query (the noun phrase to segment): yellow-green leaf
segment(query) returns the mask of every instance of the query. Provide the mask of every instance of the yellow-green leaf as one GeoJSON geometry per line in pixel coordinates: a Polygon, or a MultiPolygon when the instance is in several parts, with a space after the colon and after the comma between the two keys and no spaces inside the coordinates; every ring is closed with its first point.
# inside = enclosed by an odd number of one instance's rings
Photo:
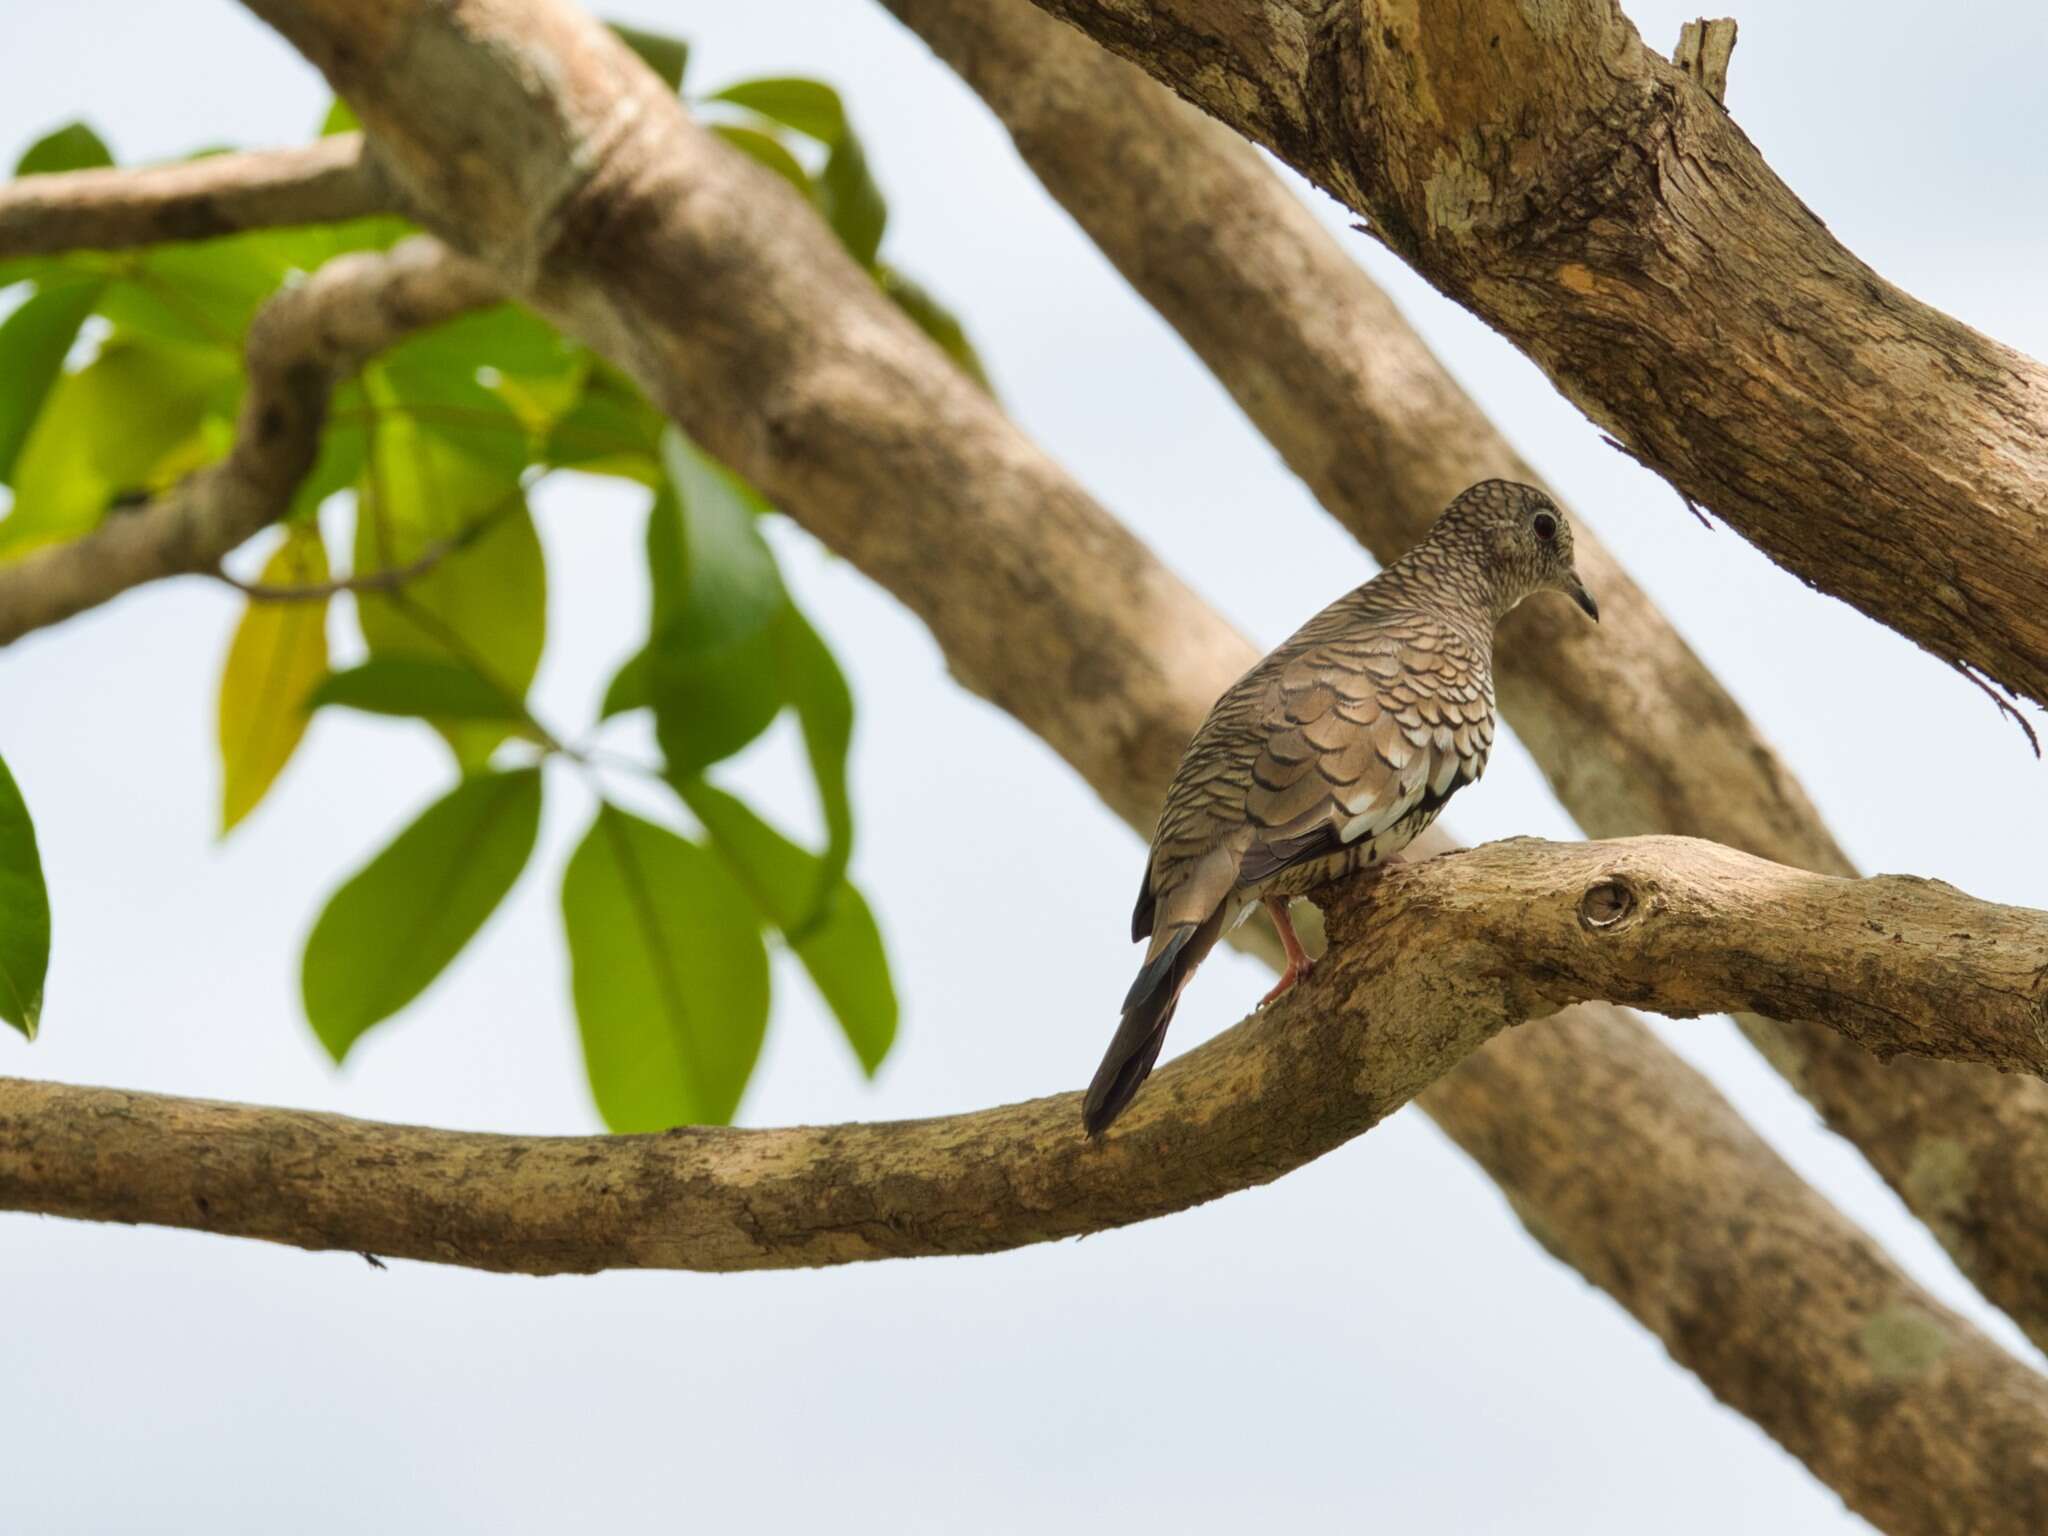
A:
{"type": "Polygon", "coordinates": [[[217,455],[202,427],[240,371],[237,359],[224,352],[134,337],[110,342],[87,367],[61,377],[48,396],[14,467],[14,509],[0,525],[0,554],[9,557],[90,531],[117,500],[154,493],[197,461],[217,455]]]}
{"type": "Polygon", "coordinates": [[[570,862],[561,889],[571,963],[572,992],[594,1097],[606,1125],[618,1132],[657,1131],[681,1124],[730,1122],[765,1038],[769,1001],[768,963],[751,901],[720,860],[678,834],[605,804],[570,862]]]}
{"type": "MultiPolygon", "coordinates": [[[[296,749],[309,723],[303,701],[326,674],[328,665],[327,618],[330,600],[324,596],[300,602],[250,601],[234,634],[222,674],[218,710],[218,734],[222,763],[222,829],[223,836],[259,804],[296,749]]],[[[296,527],[266,563],[260,579],[265,586],[312,587],[329,580],[328,558],[316,527],[296,527]]]]}
{"type": "Polygon", "coordinates": [[[0,760],[0,1016],[33,1041],[39,1025],[51,938],[50,908],[34,830],[25,802],[4,760],[0,760]]]}
{"type": "Polygon", "coordinates": [[[332,896],[309,937],[302,964],[302,991],[307,1018],[337,1063],[365,1031],[410,1003],[440,975],[501,903],[531,855],[543,801],[539,769],[472,776],[425,812],[332,896]]]}

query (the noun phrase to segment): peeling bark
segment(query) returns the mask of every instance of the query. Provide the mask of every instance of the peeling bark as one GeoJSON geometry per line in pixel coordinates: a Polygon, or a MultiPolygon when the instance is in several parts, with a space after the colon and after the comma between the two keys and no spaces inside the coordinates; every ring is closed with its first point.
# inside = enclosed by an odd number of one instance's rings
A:
{"type": "Polygon", "coordinates": [[[1897,290],[1841,246],[1769,168],[1718,101],[1643,43],[1613,0],[1476,0],[1446,13],[1403,0],[1036,0],[1281,158],[1367,218],[1371,232],[1439,289],[1510,338],[1595,422],[1689,499],[1711,508],[1780,564],[1949,661],[2045,704],[2048,700],[2048,369],[1897,290]]]}

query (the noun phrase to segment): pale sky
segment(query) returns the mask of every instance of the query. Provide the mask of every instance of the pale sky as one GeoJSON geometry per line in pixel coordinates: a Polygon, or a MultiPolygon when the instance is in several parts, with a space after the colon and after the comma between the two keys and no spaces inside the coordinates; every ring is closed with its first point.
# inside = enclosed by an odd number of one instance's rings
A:
{"type": "MultiPolygon", "coordinates": [[[[48,1531],[526,1531],[673,1526],[891,1531],[1280,1527],[1576,1535],[1864,1530],[1824,1487],[1667,1359],[1655,1338],[1526,1238],[1495,1189],[1414,1111],[1276,1185],[1138,1228],[992,1258],[900,1262],[813,1273],[524,1280],[158,1231],[0,1215],[0,1510],[9,1529],[48,1531]]],[[[596,1129],[575,1046],[557,916],[558,871],[589,810],[570,776],[553,783],[541,850],[509,904],[447,978],[334,1071],[297,1012],[298,946],[329,890],[447,782],[445,755],[415,727],[322,717],[270,802],[224,846],[214,842],[213,690],[236,603],[199,581],[149,589],[0,656],[0,747],[32,803],[52,884],[58,934],[41,1040],[0,1032],[0,1073],[319,1108],[440,1125],[551,1133],[596,1129]]],[[[981,105],[878,7],[818,0],[620,2],[618,15],[693,38],[695,89],[761,74],[817,73],[842,87],[895,212],[884,253],[960,308],[1018,421],[1254,639],[1268,645],[1370,568],[1196,363],[1039,190],[981,105]]],[[[743,1124],[893,1117],[970,1109],[1085,1084],[1134,963],[1124,924],[1142,850],[1066,767],[1006,718],[955,688],[915,618],[793,529],[780,530],[787,571],[854,679],[860,878],[888,935],[905,1013],[897,1051],[870,1085],[789,967],[743,1124]],[[1004,772],[1002,787],[917,747],[934,733],[1004,772]]],[[[1615,548],[1760,722],[1866,869],[1934,874],[1984,898],[2048,905],[2048,774],[1976,690],[1904,642],[1773,568],[1729,530],[1702,531],[1667,488],[1619,455],[1508,346],[1348,232],[1344,236],[1526,454],[1615,548]]],[[[1908,290],[2036,356],[2048,355],[2048,167],[2040,153],[2038,71],[2048,20],[2032,5],[1873,3],[1759,7],[1733,59],[1730,110],[1841,239],[1908,290]]],[[[326,106],[320,81],[228,0],[6,0],[0,19],[0,155],[83,113],[127,160],[303,139],[326,106]]],[[[539,699],[549,716],[578,723],[644,620],[636,498],[566,486],[542,502],[554,590],[539,699]]],[[[1718,1019],[1659,1026],[1797,1165],[1942,1297],[2026,1353],[1858,1159],[1718,1019]]],[[[1575,834],[1525,757],[1510,744],[1450,818],[1462,838],[1575,834]]],[[[1183,1050],[1243,1014],[1267,982],[1245,961],[1217,958],[1183,1004],[1170,1049],[1183,1050]]],[[[796,823],[809,803],[787,732],[748,756],[733,782],[796,823]]],[[[1628,0],[1648,38],[1667,47],[1696,6],[1628,0]]]]}

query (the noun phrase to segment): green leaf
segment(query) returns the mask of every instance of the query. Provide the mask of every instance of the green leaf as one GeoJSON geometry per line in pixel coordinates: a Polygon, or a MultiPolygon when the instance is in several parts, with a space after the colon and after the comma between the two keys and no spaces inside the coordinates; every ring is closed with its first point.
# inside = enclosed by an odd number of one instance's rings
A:
{"type": "Polygon", "coordinates": [[[713,847],[726,858],[766,921],[782,931],[840,1024],[864,1070],[871,1077],[892,1045],[900,1013],[881,936],[866,901],[841,875],[832,874],[822,910],[814,899],[826,867],[823,860],[788,839],[735,797],[699,779],[677,780],[676,789],[711,837],[713,847]]]}
{"type": "Polygon", "coordinates": [[[605,24],[667,84],[672,91],[680,91],[689,55],[689,44],[685,40],[647,31],[615,20],[605,24]]]}
{"type": "Polygon", "coordinates": [[[768,507],[757,492],[703,452],[677,428],[666,429],[661,444],[664,465],[674,492],[665,519],[660,498],[649,531],[649,556],[658,628],[681,622],[692,642],[719,643],[767,626],[786,600],[779,572],[754,518],[768,507]]]}
{"type": "Polygon", "coordinates": [[[648,556],[655,616],[644,676],[656,716],[657,737],[671,766],[679,772],[694,772],[739,750],[763,732],[783,706],[776,620],[788,605],[778,570],[754,520],[760,498],[672,428],[663,438],[663,457],[673,489],[657,496],[649,523],[648,556]]]}
{"type": "Polygon", "coordinates": [[[280,289],[296,266],[275,232],[263,231],[186,244],[158,247],[121,258],[100,309],[119,335],[138,333],[157,339],[227,350],[239,369],[246,330],[257,309],[280,289]]]}
{"type": "Polygon", "coordinates": [[[8,483],[21,448],[60,373],[66,357],[105,287],[101,279],[88,278],[43,287],[0,322],[0,483],[8,483]]]}
{"type": "Polygon", "coordinates": [[[320,677],[309,691],[301,693],[302,711],[335,705],[382,715],[442,720],[489,720],[523,724],[525,715],[517,702],[460,662],[428,656],[395,655],[373,658],[354,667],[320,677]]]}
{"type": "Polygon", "coordinates": [[[770,1005],[767,958],[748,898],[719,859],[675,833],[605,804],[564,872],[562,900],[574,999],[592,1090],[605,1124],[616,1132],[656,1131],[687,1123],[728,1124],[759,1055],[770,1005]]]}
{"type": "Polygon", "coordinates": [[[733,103],[797,131],[830,147],[839,143],[847,131],[846,115],[839,93],[827,84],[813,79],[782,77],[742,81],[713,94],[708,100],[733,103]]]}
{"type": "Polygon", "coordinates": [[[361,123],[354,111],[344,99],[337,97],[332,101],[319,129],[319,137],[325,137],[361,130],[361,123]]]}
{"type": "Polygon", "coordinates": [[[51,914],[34,829],[27,807],[4,759],[0,759],[0,1016],[33,1041],[39,1026],[51,939],[51,914]]]}
{"type": "Polygon", "coordinates": [[[658,487],[664,478],[658,457],[665,420],[630,380],[601,361],[593,360],[576,401],[551,427],[541,456],[547,463],[584,472],[617,476],[658,487]]]}
{"type": "Polygon", "coordinates": [[[381,377],[400,403],[428,426],[460,436],[466,448],[484,462],[509,465],[516,452],[523,468],[527,445],[490,406],[493,399],[509,411],[515,423],[534,439],[544,438],[582,392],[591,356],[531,312],[509,303],[459,316],[409,338],[381,357],[381,377]]]}
{"type": "Polygon", "coordinates": [[[887,203],[869,171],[864,151],[856,135],[849,129],[832,149],[815,187],[821,211],[848,251],[862,266],[873,267],[887,221],[887,203]]]}
{"type": "Polygon", "coordinates": [[[543,792],[538,768],[472,776],[430,807],[330,899],[307,941],[302,966],[302,992],[308,1021],[335,1061],[340,1062],[362,1034],[418,997],[462,950],[508,893],[529,858],[537,833],[543,792]]]}
{"type": "Polygon", "coordinates": [[[819,875],[821,902],[845,871],[852,849],[853,825],[847,771],[853,722],[852,698],[843,675],[829,649],[803,616],[791,605],[777,627],[783,693],[796,708],[829,839],[819,875]]]}
{"type": "Polygon", "coordinates": [[[876,277],[886,295],[901,309],[983,390],[993,394],[992,386],[976,350],[968,338],[958,317],[919,284],[885,264],[876,268],[876,277]]]}
{"type": "Polygon", "coordinates": [[[136,338],[110,342],[86,368],[62,376],[53,387],[14,465],[15,502],[11,514],[0,525],[0,553],[9,556],[90,531],[117,500],[152,493],[218,453],[202,427],[219,400],[221,389],[238,378],[238,362],[225,353],[136,338]]]}
{"type": "MultiPolygon", "coordinates": [[[[231,640],[221,680],[218,704],[218,740],[222,763],[222,836],[259,804],[294,753],[307,727],[307,717],[300,704],[308,689],[325,674],[328,663],[327,624],[329,598],[285,602],[250,601],[231,640]]],[[[266,585],[298,587],[325,583],[330,575],[325,550],[317,527],[295,527],[265,565],[259,579],[266,585]]]]}
{"type": "MultiPolygon", "coordinates": [[[[523,698],[536,672],[545,639],[546,579],[543,553],[516,477],[524,456],[525,432],[503,402],[473,385],[472,408],[451,431],[405,411],[420,398],[415,377],[393,380],[374,368],[365,375],[366,390],[380,412],[359,494],[354,567],[359,575],[405,567],[447,539],[467,540],[395,592],[361,593],[357,602],[358,621],[373,656],[408,655],[454,659],[485,676],[512,696],[523,698]],[[513,451],[502,452],[509,429],[513,451]]],[[[444,721],[438,725],[465,768],[479,766],[507,733],[501,724],[444,721]]]]}
{"type": "Polygon", "coordinates": [[[810,177],[801,164],[781,141],[772,135],[744,126],[728,124],[712,124],[713,132],[787,181],[808,200],[812,197],[810,177]]]}
{"type": "Polygon", "coordinates": [[[15,176],[20,177],[41,174],[112,167],[114,159],[106,144],[94,130],[83,122],[73,122],[57,129],[36,141],[23,154],[15,166],[15,176]]]}

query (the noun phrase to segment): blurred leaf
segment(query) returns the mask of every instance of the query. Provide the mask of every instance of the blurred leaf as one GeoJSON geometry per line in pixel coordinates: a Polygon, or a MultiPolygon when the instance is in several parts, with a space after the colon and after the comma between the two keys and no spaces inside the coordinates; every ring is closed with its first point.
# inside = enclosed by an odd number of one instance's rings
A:
{"type": "Polygon", "coordinates": [[[615,20],[605,24],[674,91],[680,91],[689,55],[689,44],[685,40],[647,31],[615,20]]]}
{"type": "Polygon", "coordinates": [[[396,655],[373,658],[356,666],[314,679],[317,685],[299,694],[301,711],[327,706],[340,706],[383,715],[448,720],[492,720],[523,724],[526,716],[517,703],[460,662],[435,657],[396,655]]]}
{"type": "Polygon", "coordinates": [[[113,156],[100,136],[84,122],[73,122],[57,129],[36,141],[22,155],[16,165],[14,174],[18,177],[50,173],[111,167],[114,163],[113,156]]]}
{"type": "Polygon", "coordinates": [[[662,499],[650,524],[648,550],[658,628],[680,622],[692,641],[715,643],[766,626],[786,599],[775,561],[755,523],[755,515],[768,509],[758,493],[671,426],[661,441],[663,463],[674,491],[667,519],[661,515],[662,499]]]}
{"type": "MultiPolygon", "coordinates": [[[[781,709],[772,622],[785,601],[773,560],[733,482],[676,434],[663,446],[672,481],[658,493],[650,514],[646,548],[652,591],[652,637],[640,660],[614,681],[614,691],[637,686],[655,709],[657,734],[668,760],[681,771],[693,771],[734,753],[758,736],[781,709]]],[[[608,693],[607,712],[618,700],[608,693]]]]}
{"type": "Polygon", "coordinates": [[[86,368],[62,376],[51,390],[14,466],[15,501],[11,514],[0,525],[0,553],[10,556],[91,530],[117,499],[155,492],[177,476],[164,473],[166,465],[190,466],[193,441],[223,388],[239,377],[236,361],[224,353],[135,338],[109,343],[86,368]]]}
{"type": "Polygon", "coordinates": [[[105,288],[101,279],[89,278],[43,287],[0,322],[0,483],[8,483],[21,448],[85,321],[105,288]]]}
{"type": "Polygon", "coordinates": [[[361,124],[354,111],[344,99],[337,97],[331,103],[319,129],[319,137],[325,137],[361,130],[361,124]]]}
{"type": "Polygon", "coordinates": [[[846,681],[829,649],[803,616],[791,605],[777,626],[782,690],[797,711],[829,838],[821,864],[819,895],[821,903],[844,874],[851,854],[853,827],[847,772],[853,721],[853,704],[846,681]]]}
{"type": "Polygon", "coordinates": [[[119,335],[139,332],[149,337],[230,351],[239,369],[246,330],[257,309],[281,287],[296,265],[275,231],[262,231],[187,244],[162,246],[118,258],[116,276],[99,307],[119,335]]]}
{"type": "Polygon", "coordinates": [[[846,115],[838,91],[823,82],[807,78],[781,77],[739,82],[713,94],[708,100],[733,103],[795,130],[830,147],[840,142],[846,131],[846,115]]]}
{"type": "Polygon", "coordinates": [[[0,1018],[19,1029],[30,1041],[36,1037],[42,1005],[51,938],[50,908],[33,825],[22,795],[4,760],[0,760],[0,1018]]]}
{"type": "MultiPolygon", "coordinates": [[[[358,594],[358,621],[373,656],[408,655],[454,659],[522,699],[535,674],[545,639],[546,577],[543,554],[517,480],[526,437],[508,408],[485,390],[440,378],[441,394],[464,394],[472,407],[452,431],[402,412],[421,398],[417,373],[392,378],[375,368],[364,375],[366,388],[380,416],[359,490],[354,568],[359,576],[407,566],[440,541],[464,536],[470,540],[395,592],[358,594]],[[512,453],[502,451],[509,431],[512,453]]],[[[507,733],[501,724],[436,722],[464,767],[478,767],[507,733]]]]}
{"type": "MultiPolygon", "coordinates": [[[[218,706],[218,738],[222,764],[222,831],[223,836],[259,804],[292,756],[305,732],[308,719],[301,704],[308,690],[326,673],[328,663],[327,622],[329,598],[248,603],[231,641],[221,679],[218,706]]],[[[330,575],[325,550],[317,528],[294,528],[262,569],[260,581],[267,585],[299,587],[325,583],[330,575]]]]}
{"type": "Polygon", "coordinates": [[[699,779],[680,779],[675,787],[710,836],[714,848],[726,858],[765,919],[783,932],[838,1021],[868,1076],[873,1074],[891,1047],[898,1023],[898,1004],[880,934],[866,901],[842,876],[832,874],[823,906],[816,901],[825,862],[782,835],[737,798],[699,779]]]}
{"type": "Polygon", "coordinates": [[[311,468],[294,492],[285,520],[294,523],[312,520],[327,499],[354,486],[364,470],[369,434],[361,422],[336,419],[343,414],[343,393],[338,391],[311,468]]]}
{"type": "Polygon", "coordinates": [[[308,939],[302,965],[302,990],[308,1021],[333,1058],[339,1063],[362,1033],[407,1005],[432,983],[478,931],[507,894],[530,856],[538,826],[543,792],[538,768],[472,776],[428,809],[330,899],[308,939]]]}
{"type": "Polygon", "coordinates": [[[664,419],[630,380],[600,360],[593,360],[574,404],[552,425],[542,456],[547,463],[584,472],[619,476],[657,487],[664,478],[659,458],[664,419]]]}
{"type": "Polygon", "coordinates": [[[876,268],[876,276],[884,292],[983,390],[993,394],[992,386],[977,353],[957,316],[918,283],[883,263],[876,268]]]}
{"type": "Polygon", "coordinates": [[[672,487],[657,496],[649,522],[648,559],[653,592],[653,626],[645,673],[663,753],[676,772],[694,772],[739,750],[763,732],[783,706],[775,621],[788,603],[772,556],[754,521],[760,498],[672,428],[663,437],[663,459],[672,487]]]}
{"type": "Polygon", "coordinates": [[[859,138],[849,129],[833,147],[817,183],[817,198],[822,214],[850,253],[862,266],[873,267],[887,221],[887,203],[872,177],[859,138]]]}
{"type": "Polygon", "coordinates": [[[518,426],[531,437],[543,438],[582,393],[590,355],[526,309],[506,304],[462,315],[414,335],[381,357],[381,377],[395,392],[400,403],[432,427],[459,434],[463,428],[491,435],[489,440],[466,440],[466,447],[488,462],[508,464],[516,452],[523,468],[528,442],[507,434],[508,427],[489,406],[490,399],[507,408],[518,426]]]}
{"type": "Polygon", "coordinates": [[[608,719],[631,710],[651,707],[653,702],[650,672],[649,648],[644,646],[620,666],[608,685],[600,708],[600,719],[608,719]]]}
{"type": "Polygon", "coordinates": [[[729,124],[713,124],[711,131],[782,177],[809,201],[812,195],[810,178],[801,164],[782,142],[774,136],[752,128],[729,124]]]}
{"type": "Polygon", "coordinates": [[[659,1131],[681,1123],[728,1124],[756,1062],[765,1032],[769,1003],[768,963],[750,900],[721,861],[675,833],[605,804],[564,872],[562,899],[575,1005],[593,1094],[607,1126],[615,1132],[659,1131]]]}
{"type": "Polygon", "coordinates": [[[716,646],[691,646],[666,637],[651,646],[648,675],[655,712],[656,735],[668,765],[677,772],[694,772],[737,753],[765,731],[784,705],[778,677],[777,635],[771,627],[716,646]]]}

